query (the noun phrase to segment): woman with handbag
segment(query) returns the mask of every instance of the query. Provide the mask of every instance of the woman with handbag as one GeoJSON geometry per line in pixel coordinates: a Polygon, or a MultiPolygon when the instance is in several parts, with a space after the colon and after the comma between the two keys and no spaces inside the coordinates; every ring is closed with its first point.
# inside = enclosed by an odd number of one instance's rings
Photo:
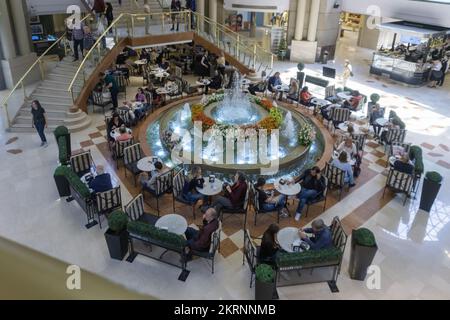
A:
{"type": "Polygon", "coordinates": [[[442,68],[442,64],[440,60],[436,58],[437,59],[434,59],[432,63],[433,63],[431,70],[431,74],[430,78],[431,82],[430,85],[427,86],[431,88],[436,88],[437,82],[441,80],[443,73],[442,68]]]}
{"type": "Polygon", "coordinates": [[[342,77],[343,77],[343,83],[344,91],[347,84],[347,82],[349,78],[353,76],[352,67],[349,60],[347,59],[346,58],[344,65],[344,69],[342,77]]]}

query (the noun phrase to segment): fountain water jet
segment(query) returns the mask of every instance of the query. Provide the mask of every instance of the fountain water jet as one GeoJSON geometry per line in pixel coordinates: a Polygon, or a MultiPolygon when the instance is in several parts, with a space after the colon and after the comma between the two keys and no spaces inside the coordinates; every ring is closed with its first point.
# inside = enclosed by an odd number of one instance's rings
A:
{"type": "Polygon", "coordinates": [[[290,146],[294,146],[297,142],[297,136],[295,132],[293,119],[292,116],[291,112],[289,110],[286,115],[282,132],[283,135],[288,138],[290,146]]]}

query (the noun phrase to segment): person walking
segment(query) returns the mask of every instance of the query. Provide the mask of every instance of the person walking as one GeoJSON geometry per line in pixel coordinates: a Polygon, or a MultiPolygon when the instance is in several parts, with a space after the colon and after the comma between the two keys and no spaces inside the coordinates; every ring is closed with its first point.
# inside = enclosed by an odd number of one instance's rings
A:
{"type": "Polygon", "coordinates": [[[97,22],[101,15],[102,14],[105,12],[105,8],[106,9],[104,0],[94,0],[94,2],[93,6],[91,10],[91,12],[94,12],[96,17],[96,20],[97,22]]]}
{"type": "Polygon", "coordinates": [[[438,86],[442,87],[444,83],[445,77],[448,70],[448,57],[446,56],[445,55],[441,61],[442,67],[441,69],[442,75],[438,82],[437,83],[438,86]]]}
{"type": "Polygon", "coordinates": [[[344,90],[347,85],[347,82],[350,77],[353,77],[352,66],[350,63],[351,62],[347,59],[346,58],[344,65],[344,69],[342,77],[343,79],[343,84],[344,90]]]}
{"type": "Polygon", "coordinates": [[[79,27],[74,26],[72,34],[74,45],[74,62],[79,60],[79,54],[78,49],[79,47],[83,57],[84,57],[84,52],[83,54],[84,46],[84,34],[83,25],[82,27],[81,23],[79,27]]]}
{"type": "Polygon", "coordinates": [[[105,75],[102,71],[99,76],[102,77],[104,81],[105,87],[109,89],[111,94],[111,98],[113,105],[113,110],[116,111],[118,107],[118,85],[116,81],[113,76],[114,75],[109,74],[105,75]]]}
{"type": "Polygon", "coordinates": [[[442,77],[443,75],[442,67],[443,67],[441,62],[438,58],[434,58],[436,59],[433,59],[433,62],[430,80],[431,80],[430,86],[429,84],[428,87],[432,88],[436,88],[436,86],[438,82],[442,77]]]}
{"type": "MultiPolygon", "coordinates": [[[[107,27],[110,27],[114,19],[113,12],[113,8],[110,2],[107,2],[106,5],[106,10],[105,14],[107,21],[107,27]]],[[[110,28],[109,33],[112,33],[112,29],[111,30],[110,28]]]]}
{"type": "Polygon", "coordinates": [[[41,146],[47,147],[48,145],[46,137],[44,131],[48,126],[47,116],[46,115],[45,111],[38,100],[34,100],[31,105],[32,121],[32,127],[36,129],[40,137],[41,141],[41,146]]]}
{"type": "Polygon", "coordinates": [[[179,31],[179,22],[178,13],[176,13],[177,12],[181,11],[181,4],[179,0],[172,0],[171,3],[171,11],[176,12],[174,14],[173,12],[171,16],[172,22],[172,28],[169,30],[174,31],[175,27],[175,21],[177,25],[176,31],[179,31]]]}

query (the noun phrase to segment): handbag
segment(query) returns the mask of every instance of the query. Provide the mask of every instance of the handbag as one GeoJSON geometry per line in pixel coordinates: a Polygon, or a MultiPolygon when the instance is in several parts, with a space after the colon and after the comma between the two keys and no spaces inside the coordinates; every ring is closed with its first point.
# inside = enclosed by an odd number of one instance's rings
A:
{"type": "Polygon", "coordinates": [[[354,76],[354,75],[352,71],[350,73],[351,78],[352,77],[354,76]]]}

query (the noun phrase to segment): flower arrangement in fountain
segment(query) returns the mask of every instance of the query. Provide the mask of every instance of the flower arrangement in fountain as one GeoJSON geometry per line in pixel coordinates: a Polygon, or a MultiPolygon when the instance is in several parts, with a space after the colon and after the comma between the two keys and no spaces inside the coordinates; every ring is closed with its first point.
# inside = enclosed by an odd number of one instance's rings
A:
{"type": "Polygon", "coordinates": [[[316,136],[316,133],[313,127],[309,124],[306,124],[299,130],[298,135],[298,140],[300,144],[304,146],[308,146],[312,143],[316,136]]]}
{"type": "Polygon", "coordinates": [[[165,130],[163,134],[162,141],[167,147],[170,151],[171,150],[177,145],[181,142],[182,139],[178,135],[174,133],[170,130],[165,130]]]}

